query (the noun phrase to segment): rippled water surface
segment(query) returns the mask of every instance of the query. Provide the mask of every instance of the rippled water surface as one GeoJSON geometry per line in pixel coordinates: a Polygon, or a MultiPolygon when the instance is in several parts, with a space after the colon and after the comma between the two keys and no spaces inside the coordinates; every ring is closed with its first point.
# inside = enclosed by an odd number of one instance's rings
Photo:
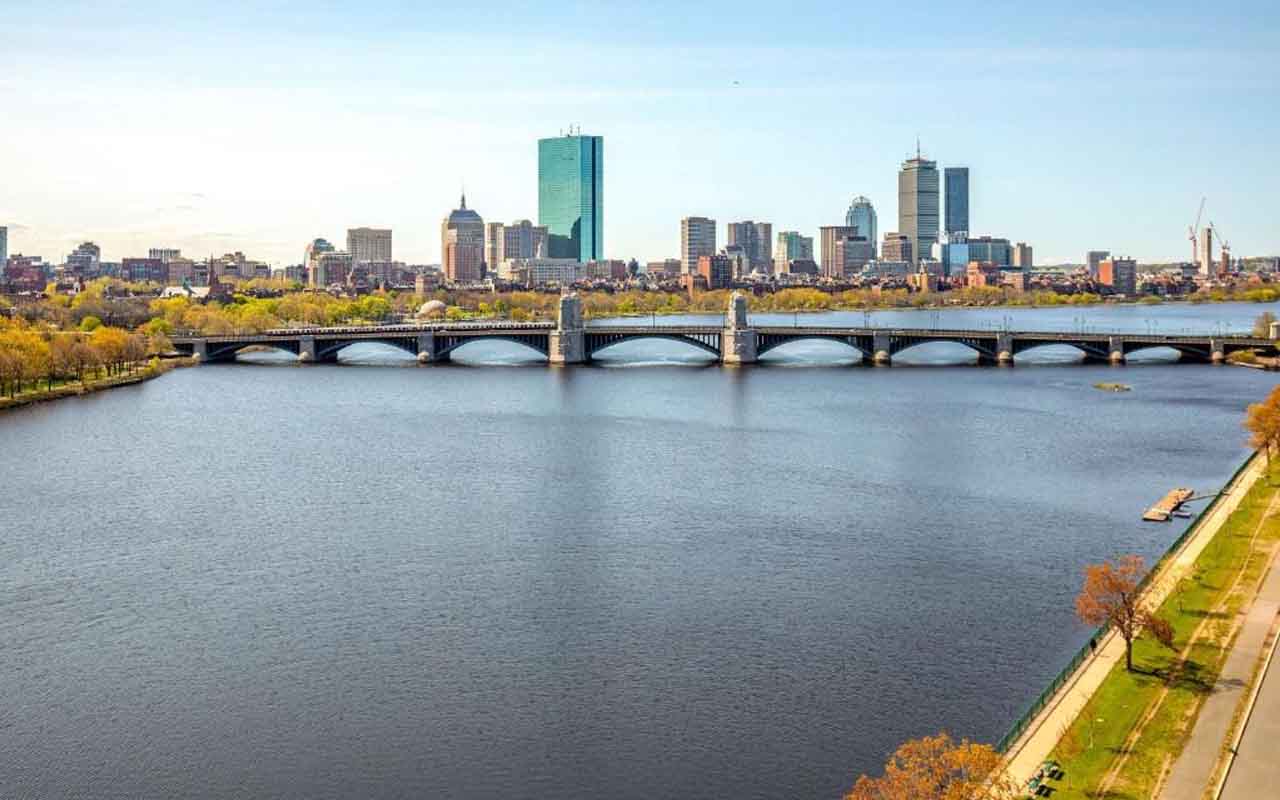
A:
{"type": "MultiPolygon", "coordinates": [[[[0,716],[0,795],[53,797],[230,796],[511,798],[835,797],[904,738],[939,730],[995,741],[1085,637],[1069,611],[1083,563],[1130,551],[1156,557],[1181,527],[1139,523],[1140,511],[1174,485],[1216,490],[1243,460],[1242,409],[1276,382],[1269,372],[1151,361],[1122,368],[1074,365],[1075,351],[1042,351],[1016,368],[930,367],[970,357],[944,344],[902,354],[915,367],[853,368],[839,345],[806,342],[779,349],[769,366],[738,370],[701,365],[701,353],[666,341],[618,345],[602,366],[550,370],[513,345],[468,345],[456,358],[472,365],[416,367],[407,356],[374,346],[351,347],[340,366],[296,366],[269,352],[174,373],[141,386],[10,412],[0,417],[0,673],[6,697],[0,716]],[[1096,381],[1125,381],[1134,391],[1114,395],[1091,388],[1096,381]]],[[[1097,325],[1246,327],[1259,306],[1145,309],[1097,325]]],[[[1004,323],[1000,311],[941,315],[939,327],[1004,323]]],[[[1063,322],[1055,310],[1016,312],[1048,329],[1063,322]]],[[[931,324],[921,315],[884,325],[931,324]]]]}

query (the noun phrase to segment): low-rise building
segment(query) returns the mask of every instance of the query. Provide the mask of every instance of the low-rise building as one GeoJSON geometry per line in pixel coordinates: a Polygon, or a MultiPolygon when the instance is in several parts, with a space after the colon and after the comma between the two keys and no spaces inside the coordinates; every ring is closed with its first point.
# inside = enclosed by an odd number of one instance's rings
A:
{"type": "Polygon", "coordinates": [[[699,256],[697,263],[697,274],[704,278],[708,290],[728,288],[732,285],[734,275],[733,270],[733,262],[727,255],[699,256]]]}
{"type": "Polygon", "coordinates": [[[1130,258],[1111,257],[1100,261],[1098,268],[1098,281],[1102,284],[1109,287],[1117,294],[1127,296],[1136,296],[1136,278],[1137,274],[1136,261],[1130,258]]]}
{"type": "Polygon", "coordinates": [[[885,234],[880,251],[881,260],[888,262],[913,262],[913,257],[912,245],[910,236],[896,232],[889,232],[885,234]]]}
{"type": "Polygon", "coordinates": [[[532,258],[528,259],[510,259],[503,261],[498,270],[498,278],[502,280],[530,287],[551,285],[566,286],[571,285],[584,278],[586,265],[576,259],[568,258],[532,258]]]}
{"type": "Polygon", "coordinates": [[[965,279],[966,288],[998,287],[1001,283],[1001,272],[999,266],[989,261],[985,262],[976,260],[970,262],[967,268],[965,279]]]}

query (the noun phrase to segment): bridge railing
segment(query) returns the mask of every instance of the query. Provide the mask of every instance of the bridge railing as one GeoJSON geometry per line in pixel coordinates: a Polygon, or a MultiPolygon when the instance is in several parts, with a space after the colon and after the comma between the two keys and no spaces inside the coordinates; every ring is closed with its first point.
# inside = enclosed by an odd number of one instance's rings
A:
{"type": "MultiPolygon", "coordinates": [[[[1022,735],[1033,720],[1046,706],[1062,686],[1072,679],[1078,668],[1089,658],[1093,651],[1092,643],[1101,641],[1111,628],[1108,624],[1095,629],[1087,642],[1079,649],[1019,718],[1012,725],[996,746],[997,751],[1004,753],[1022,735]]],[[[1190,536],[1198,530],[1219,502],[1238,482],[1241,476],[1257,456],[1255,452],[1240,465],[1219,493],[1213,497],[1192,523],[1169,546],[1138,584],[1139,592],[1145,592],[1152,580],[1177,553],[1190,536]]]]}

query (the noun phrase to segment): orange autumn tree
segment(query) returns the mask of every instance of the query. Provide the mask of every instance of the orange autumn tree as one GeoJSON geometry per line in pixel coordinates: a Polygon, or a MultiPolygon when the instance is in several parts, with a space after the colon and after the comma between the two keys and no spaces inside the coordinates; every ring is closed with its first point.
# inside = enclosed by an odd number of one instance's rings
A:
{"type": "Polygon", "coordinates": [[[1256,449],[1264,451],[1269,469],[1272,453],[1280,444],[1280,386],[1270,392],[1263,402],[1249,405],[1243,425],[1250,434],[1250,445],[1256,449]]]}
{"type": "Polygon", "coordinates": [[[1117,565],[1109,561],[1086,566],[1084,584],[1075,602],[1077,616],[1084,623],[1095,626],[1109,624],[1121,635],[1126,645],[1126,669],[1133,672],[1132,652],[1134,639],[1144,630],[1150,631],[1155,638],[1167,647],[1173,647],[1173,631],[1169,623],[1141,607],[1139,587],[1145,568],[1142,556],[1128,555],[1121,558],[1117,565]]]}
{"type": "Polygon", "coordinates": [[[1010,800],[1018,796],[1015,784],[999,774],[1003,758],[991,746],[962,740],[957,742],[943,731],[935,736],[929,736],[904,742],[888,760],[882,776],[873,778],[863,774],[849,793],[845,795],[845,800],[1010,800]]]}

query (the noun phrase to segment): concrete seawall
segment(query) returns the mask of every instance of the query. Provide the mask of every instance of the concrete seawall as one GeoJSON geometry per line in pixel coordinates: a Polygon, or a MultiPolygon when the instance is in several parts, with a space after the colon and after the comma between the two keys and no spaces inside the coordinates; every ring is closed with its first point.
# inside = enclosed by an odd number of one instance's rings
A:
{"type": "MultiPolygon", "coordinates": [[[[1006,751],[1006,774],[1020,786],[1024,785],[1054,750],[1064,730],[1071,725],[1115,666],[1125,659],[1125,641],[1112,630],[1100,640],[1095,654],[1082,662],[1006,751]]],[[[1195,562],[1253,486],[1265,473],[1265,459],[1255,453],[1225,488],[1217,502],[1197,519],[1189,533],[1157,567],[1142,595],[1142,605],[1151,610],[1160,606],[1184,576],[1190,574],[1195,562]]]]}

